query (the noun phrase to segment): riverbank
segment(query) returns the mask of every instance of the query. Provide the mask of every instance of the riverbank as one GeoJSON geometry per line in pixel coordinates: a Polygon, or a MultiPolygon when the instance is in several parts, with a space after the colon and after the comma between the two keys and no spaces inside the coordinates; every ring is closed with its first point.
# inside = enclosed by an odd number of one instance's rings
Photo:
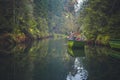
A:
{"type": "Polygon", "coordinates": [[[32,41],[36,39],[39,39],[48,38],[48,36],[46,37],[36,38],[27,36],[21,33],[22,34],[16,34],[4,33],[6,34],[1,34],[0,37],[0,43],[1,47],[3,45],[11,45],[15,44],[24,43],[32,41]]]}
{"type": "Polygon", "coordinates": [[[59,34],[51,34],[44,36],[46,35],[42,36],[34,36],[30,35],[28,36],[23,33],[16,34],[8,33],[2,33],[4,34],[0,34],[0,46],[4,45],[8,46],[6,45],[12,45],[17,44],[30,42],[36,40],[40,40],[50,38],[56,38],[54,39],[59,38],[65,38],[65,35],[59,34]]]}

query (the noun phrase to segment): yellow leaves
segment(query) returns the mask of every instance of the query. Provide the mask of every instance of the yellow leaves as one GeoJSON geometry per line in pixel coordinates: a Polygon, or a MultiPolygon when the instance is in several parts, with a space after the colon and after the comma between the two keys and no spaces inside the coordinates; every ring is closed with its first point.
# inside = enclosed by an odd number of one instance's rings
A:
{"type": "Polygon", "coordinates": [[[12,34],[14,40],[18,43],[25,41],[26,37],[25,34],[19,31],[16,33],[12,34]]]}
{"type": "Polygon", "coordinates": [[[30,30],[28,31],[33,32],[33,29],[31,28],[28,29],[30,30]]]}
{"type": "Polygon", "coordinates": [[[70,18],[68,17],[71,15],[67,14],[65,16],[66,18],[70,18]]]}
{"type": "Polygon", "coordinates": [[[93,8],[86,8],[86,12],[87,10],[88,12],[93,10],[91,9],[93,8]]]}
{"type": "Polygon", "coordinates": [[[97,37],[96,41],[99,41],[103,44],[107,44],[109,39],[110,39],[110,36],[109,35],[105,35],[99,34],[97,37]]]}

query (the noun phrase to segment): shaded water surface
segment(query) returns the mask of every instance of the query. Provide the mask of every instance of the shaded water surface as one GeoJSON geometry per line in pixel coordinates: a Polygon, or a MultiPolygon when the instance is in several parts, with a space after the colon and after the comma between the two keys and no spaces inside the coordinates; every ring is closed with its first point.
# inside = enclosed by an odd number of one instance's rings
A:
{"type": "Polygon", "coordinates": [[[84,49],[71,49],[67,48],[65,40],[56,40],[50,39],[48,40],[44,40],[36,42],[32,42],[28,44],[20,44],[15,46],[5,47],[1,47],[0,45],[0,80],[120,80],[120,56],[120,52],[116,51],[110,49],[105,47],[85,46],[84,49]]]}

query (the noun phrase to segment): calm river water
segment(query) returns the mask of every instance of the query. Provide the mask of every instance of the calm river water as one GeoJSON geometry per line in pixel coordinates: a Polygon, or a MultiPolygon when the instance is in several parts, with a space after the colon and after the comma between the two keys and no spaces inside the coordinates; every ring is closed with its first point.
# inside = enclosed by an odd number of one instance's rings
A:
{"type": "Polygon", "coordinates": [[[47,39],[45,40],[39,41],[28,43],[30,44],[21,44],[14,46],[0,47],[0,80],[120,80],[120,52],[112,50],[111,49],[106,47],[90,46],[85,45],[84,49],[78,49],[74,50],[67,48],[66,41],[62,39],[56,40],[51,39],[47,39]]]}

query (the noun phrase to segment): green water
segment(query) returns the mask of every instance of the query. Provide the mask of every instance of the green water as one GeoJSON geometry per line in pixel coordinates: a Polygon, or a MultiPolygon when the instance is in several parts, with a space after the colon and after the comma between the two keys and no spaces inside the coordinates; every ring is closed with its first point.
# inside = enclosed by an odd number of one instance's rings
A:
{"type": "Polygon", "coordinates": [[[41,41],[31,42],[28,44],[21,44],[14,46],[2,47],[0,45],[0,80],[120,80],[120,58],[119,56],[120,52],[112,50],[106,47],[105,47],[85,46],[84,49],[70,50],[72,52],[72,56],[68,49],[66,45],[66,41],[61,39],[57,40],[50,39],[46,39],[41,41]]]}

